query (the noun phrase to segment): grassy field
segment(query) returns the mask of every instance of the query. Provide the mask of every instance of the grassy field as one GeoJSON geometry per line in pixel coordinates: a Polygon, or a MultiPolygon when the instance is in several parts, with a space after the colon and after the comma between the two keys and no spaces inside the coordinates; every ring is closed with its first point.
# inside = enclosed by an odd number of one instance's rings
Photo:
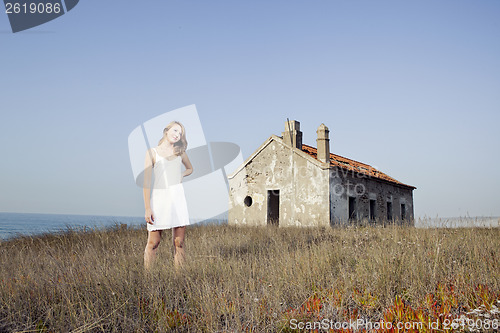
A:
{"type": "Polygon", "coordinates": [[[186,239],[186,266],[179,272],[174,271],[170,234],[161,243],[154,269],[149,272],[143,271],[143,252],[147,236],[147,230],[117,226],[107,230],[74,231],[15,239],[0,243],[0,332],[290,332],[304,330],[359,332],[364,328],[373,328],[380,332],[395,332],[397,327],[405,327],[407,332],[475,331],[494,331],[499,319],[500,297],[500,228],[462,229],[417,229],[409,227],[304,228],[271,228],[231,227],[227,225],[188,227],[186,239]]]}

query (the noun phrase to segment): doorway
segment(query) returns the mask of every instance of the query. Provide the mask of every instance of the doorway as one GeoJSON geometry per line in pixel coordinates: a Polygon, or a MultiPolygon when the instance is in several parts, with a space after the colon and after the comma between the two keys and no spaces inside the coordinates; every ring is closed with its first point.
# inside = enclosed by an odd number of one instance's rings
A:
{"type": "Polygon", "coordinates": [[[354,197],[349,197],[348,204],[348,217],[349,221],[355,221],[357,220],[356,203],[356,198],[354,197]]]}
{"type": "Polygon", "coordinates": [[[273,225],[278,226],[279,224],[279,211],[280,195],[280,191],[278,190],[268,190],[267,201],[267,224],[269,225],[273,225]]]}

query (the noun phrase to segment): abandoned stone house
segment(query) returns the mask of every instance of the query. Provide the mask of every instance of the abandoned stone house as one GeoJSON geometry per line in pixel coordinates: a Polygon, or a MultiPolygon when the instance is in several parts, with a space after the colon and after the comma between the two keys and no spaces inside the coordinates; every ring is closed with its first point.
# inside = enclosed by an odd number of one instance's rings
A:
{"type": "Polygon", "coordinates": [[[302,143],[302,134],[299,121],[287,121],[281,138],[273,134],[241,165],[229,177],[229,205],[228,224],[265,225],[269,224],[283,226],[322,226],[345,225],[361,221],[380,223],[392,221],[414,225],[413,193],[414,187],[400,182],[366,164],[330,153],[329,129],[322,123],[317,130],[317,148],[302,143]]]}

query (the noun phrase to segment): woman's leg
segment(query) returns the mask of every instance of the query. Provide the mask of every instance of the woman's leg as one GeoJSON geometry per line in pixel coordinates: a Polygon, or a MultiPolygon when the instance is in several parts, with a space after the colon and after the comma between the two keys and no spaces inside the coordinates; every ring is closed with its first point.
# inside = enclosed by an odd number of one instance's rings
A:
{"type": "Polygon", "coordinates": [[[183,265],[185,257],[184,246],[185,231],[186,227],[182,226],[183,227],[177,227],[172,229],[172,239],[174,247],[174,263],[175,267],[179,267],[183,265]]]}
{"type": "Polygon", "coordinates": [[[156,231],[149,231],[148,234],[148,239],[146,247],[144,253],[144,263],[145,269],[149,269],[151,266],[156,256],[157,249],[159,245],[161,240],[162,230],[158,230],[156,231]]]}

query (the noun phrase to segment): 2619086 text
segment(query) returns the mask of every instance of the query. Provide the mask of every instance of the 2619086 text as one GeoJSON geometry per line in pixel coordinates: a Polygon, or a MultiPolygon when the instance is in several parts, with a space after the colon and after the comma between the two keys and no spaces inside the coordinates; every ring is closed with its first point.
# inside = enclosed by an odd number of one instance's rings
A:
{"type": "Polygon", "coordinates": [[[59,14],[62,10],[61,3],[57,2],[52,3],[50,2],[41,2],[21,3],[11,3],[7,2],[9,3],[5,3],[6,11],[7,14],[54,14],[52,13],[59,14]]]}

